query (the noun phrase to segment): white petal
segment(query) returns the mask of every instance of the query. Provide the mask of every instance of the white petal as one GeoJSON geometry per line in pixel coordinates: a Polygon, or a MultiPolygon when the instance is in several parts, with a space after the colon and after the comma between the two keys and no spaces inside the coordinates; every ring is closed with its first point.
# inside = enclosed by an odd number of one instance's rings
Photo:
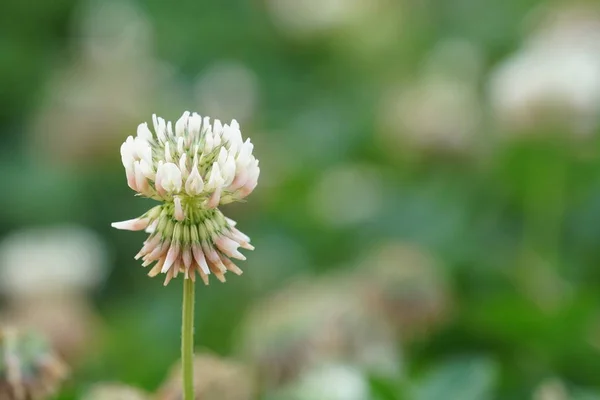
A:
{"type": "Polygon", "coordinates": [[[135,147],[135,155],[137,159],[145,160],[148,164],[152,164],[152,149],[150,145],[146,140],[141,137],[136,137],[133,143],[135,147]]]}
{"type": "Polygon", "coordinates": [[[156,115],[157,114],[152,114],[152,119],[155,132],[158,132],[159,126],[158,119],[156,115]]]}
{"type": "Polygon", "coordinates": [[[193,196],[199,195],[203,191],[204,187],[204,183],[202,178],[198,170],[197,165],[194,166],[189,176],[186,181],[185,188],[188,195],[193,196]]]}
{"type": "Polygon", "coordinates": [[[226,148],[225,147],[221,147],[219,153],[217,161],[219,163],[220,167],[223,167],[224,166],[228,156],[228,152],[226,148]]]}
{"type": "Polygon", "coordinates": [[[251,161],[251,157],[253,149],[253,145],[250,140],[249,137],[243,145],[242,145],[236,160],[236,165],[237,163],[238,168],[243,168],[247,166],[251,161]]]}
{"type": "Polygon", "coordinates": [[[185,141],[184,137],[179,137],[177,143],[177,150],[179,154],[183,154],[184,153],[184,149],[185,141]]]}
{"type": "Polygon", "coordinates": [[[214,148],[214,138],[211,132],[206,132],[205,136],[204,137],[204,152],[206,153],[210,153],[214,148]]]}
{"type": "Polygon", "coordinates": [[[153,114],[153,121],[155,130],[157,137],[161,143],[165,141],[166,139],[166,123],[164,119],[160,117],[157,117],[156,114],[153,114]]]}
{"type": "Polygon", "coordinates": [[[243,141],[240,130],[239,125],[236,120],[232,120],[232,121],[229,128],[229,135],[230,149],[232,145],[235,149],[239,149],[241,146],[243,141]]]}
{"type": "Polygon", "coordinates": [[[237,225],[237,222],[234,220],[227,217],[225,217],[225,219],[229,226],[234,227],[237,225]]]}
{"type": "Polygon", "coordinates": [[[202,123],[202,119],[200,115],[196,113],[193,113],[189,120],[188,130],[190,135],[196,136],[199,134],[202,123]]]}
{"type": "Polygon", "coordinates": [[[177,136],[183,137],[185,134],[185,129],[187,128],[189,116],[190,116],[190,112],[189,111],[185,111],[178,121],[176,122],[175,127],[175,132],[177,136]]]}
{"type": "Polygon", "coordinates": [[[179,163],[179,167],[181,171],[183,180],[187,179],[189,172],[187,168],[187,154],[185,153],[183,153],[180,158],[179,163]]]}
{"type": "Polygon", "coordinates": [[[148,127],[147,123],[143,123],[139,125],[138,124],[137,132],[137,136],[144,139],[144,140],[149,141],[153,140],[153,136],[151,132],[148,127]]]}
{"type": "Polygon", "coordinates": [[[212,130],[214,135],[215,135],[222,136],[223,126],[220,120],[219,119],[215,119],[213,123],[213,128],[212,130]]]}
{"type": "Polygon", "coordinates": [[[173,161],[172,155],[171,153],[170,144],[168,140],[165,144],[164,149],[165,153],[164,156],[166,161],[170,163],[171,162],[173,161]]]}
{"type": "Polygon", "coordinates": [[[181,172],[176,164],[170,163],[165,163],[160,166],[156,175],[160,175],[160,183],[158,180],[156,183],[157,187],[159,185],[168,193],[179,193],[181,189],[182,185],[182,179],[181,172]]]}
{"type": "Polygon", "coordinates": [[[217,162],[214,162],[209,177],[206,187],[206,188],[210,190],[215,189],[218,187],[222,186],[224,182],[223,177],[222,177],[219,165],[217,162]]]}
{"type": "Polygon", "coordinates": [[[248,236],[236,228],[231,227],[230,231],[230,235],[231,237],[239,242],[245,242],[249,243],[251,241],[249,236],[248,236]]]}
{"type": "Polygon", "coordinates": [[[211,132],[212,134],[212,128],[210,124],[210,117],[206,116],[205,116],[203,120],[202,129],[202,133],[206,133],[211,132]]]}
{"type": "Polygon", "coordinates": [[[236,259],[244,260],[247,258],[237,250],[240,245],[235,241],[229,238],[224,236],[219,236],[215,241],[215,243],[219,249],[229,257],[238,258],[236,259]]]}
{"type": "Polygon", "coordinates": [[[173,130],[172,127],[172,123],[173,122],[169,121],[167,123],[167,135],[171,138],[175,137],[174,136],[173,130]]]}
{"type": "Polygon", "coordinates": [[[213,131],[214,147],[216,148],[221,145],[222,141],[222,137],[218,134],[214,132],[213,131]]]}
{"type": "Polygon", "coordinates": [[[233,181],[235,177],[236,173],[236,163],[232,155],[229,155],[222,169],[222,175],[224,180],[224,184],[225,186],[229,186],[233,181]]]}
{"type": "Polygon", "coordinates": [[[151,166],[144,160],[140,160],[139,164],[142,172],[146,178],[153,180],[155,179],[155,174],[153,171],[151,166]]]}
{"type": "Polygon", "coordinates": [[[201,249],[199,245],[193,245],[192,250],[193,256],[197,263],[205,274],[210,274],[210,270],[207,264],[204,254],[201,249]]]}
{"type": "Polygon", "coordinates": [[[121,145],[120,150],[122,162],[125,168],[131,168],[133,165],[134,160],[135,162],[133,143],[133,137],[129,136],[123,144],[121,145]]]}

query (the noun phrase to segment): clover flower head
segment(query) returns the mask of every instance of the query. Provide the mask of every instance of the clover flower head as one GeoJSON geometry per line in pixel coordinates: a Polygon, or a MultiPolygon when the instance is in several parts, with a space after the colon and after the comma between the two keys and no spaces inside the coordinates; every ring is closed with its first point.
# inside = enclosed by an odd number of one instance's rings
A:
{"type": "Polygon", "coordinates": [[[229,258],[246,259],[237,248],[253,249],[249,237],[235,228],[235,222],[225,217],[217,206],[243,200],[253,191],[257,184],[260,171],[258,160],[253,156],[253,145],[249,139],[243,141],[239,125],[235,120],[226,125],[215,119],[211,125],[210,119],[187,111],[173,124],[153,114],[154,133],[145,122],[138,126],[136,137],[129,136],[121,147],[121,155],[129,187],[143,196],[163,202],[138,218],[112,224],[116,229],[145,230],[151,234],[136,258],[142,258],[144,267],[157,262],[148,275],[167,274],[165,284],[182,272],[186,278],[195,279],[195,273],[199,274],[204,282],[208,284],[208,275],[212,273],[221,281],[225,281],[224,274],[228,270],[240,275],[241,271],[229,258]]]}

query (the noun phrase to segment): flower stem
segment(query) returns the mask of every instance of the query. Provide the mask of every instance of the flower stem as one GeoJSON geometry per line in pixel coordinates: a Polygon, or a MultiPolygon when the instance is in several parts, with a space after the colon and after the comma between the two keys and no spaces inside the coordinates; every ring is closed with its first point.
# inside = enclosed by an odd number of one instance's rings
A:
{"type": "Polygon", "coordinates": [[[182,313],[182,341],[181,352],[182,366],[183,388],[183,400],[194,400],[194,376],[193,367],[194,345],[194,282],[190,279],[183,279],[184,283],[182,313]]]}

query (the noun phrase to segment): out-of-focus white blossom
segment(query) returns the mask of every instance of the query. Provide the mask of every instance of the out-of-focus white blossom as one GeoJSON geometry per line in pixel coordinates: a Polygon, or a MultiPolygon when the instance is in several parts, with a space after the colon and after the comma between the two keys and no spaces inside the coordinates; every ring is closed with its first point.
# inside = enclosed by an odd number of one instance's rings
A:
{"type": "Polygon", "coordinates": [[[62,295],[66,292],[77,292],[91,288],[99,284],[103,279],[106,273],[106,249],[100,238],[93,232],[83,227],[73,226],[26,229],[10,234],[0,242],[0,289],[12,297],[22,296],[27,297],[47,294],[56,295],[62,295]]]}
{"type": "Polygon", "coordinates": [[[566,388],[564,384],[561,380],[554,378],[546,380],[540,384],[533,394],[533,400],[568,400],[572,399],[566,388]]]}
{"type": "Polygon", "coordinates": [[[372,309],[379,310],[393,327],[400,338],[405,341],[417,338],[446,321],[452,310],[452,296],[451,289],[440,268],[440,262],[435,256],[419,246],[399,241],[393,241],[379,244],[368,250],[359,261],[355,279],[361,282],[361,286],[368,294],[367,298],[371,301],[372,309]]]}
{"type": "Polygon", "coordinates": [[[242,200],[250,194],[257,185],[260,172],[259,162],[253,155],[253,145],[249,139],[243,141],[238,123],[234,120],[229,124],[223,124],[217,119],[211,125],[210,118],[186,111],[175,124],[153,115],[154,134],[145,123],[140,124],[135,137],[129,136],[121,147],[121,157],[126,173],[128,185],[140,195],[164,202],[138,218],[112,224],[116,229],[137,230],[146,230],[150,236],[136,257],[144,260],[144,266],[157,262],[149,274],[167,273],[166,284],[181,272],[194,280],[196,271],[207,284],[210,272],[223,282],[226,270],[239,274],[241,270],[230,261],[230,257],[245,260],[238,248],[253,249],[249,237],[235,228],[235,222],[226,218],[216,206],[242,200]]]}
{"type": "Polygon", "coordinates": [[[600,10],[590,6],[574,5],[552,10],[544,15],[539,27],[524,44],[521,49],[501,63],[491,75],[489,86],[490,103],[495,116],[504,127],[513,130],[530,130],[541,127],[558,126],[579,134],[588,134],[598,125],[600,110],[600,10]]]}
{"type": "MultiPolygon", "coordinates": [[[[252,400],[257,398],[257,386],[253,371],[245,365],[232,359],[222,358],[209,353],[204,353],[194,356],[194,391],[197,399],[208,400],[252,400]]],[[[160,387],[153,399],[158,400],[179,400],[183,399],[181,382],[182,378],[181,364],[179,361],[171,370],[170,374],[160,387]]]]}
{"type": "Polygon", "coordinates": [[[321,366],[306,372],[299,380],[288,395],[294,400],[367,400],[371,399],[370,390],[370,386],[368,378],[364,372],[357,368],[349,365],[337,364],[330,364],[321,366]]]}
{"type": "Polygon", "coordinates": [[[458,40],[448,40],[437,45],[425,60],[422,75],[409,84],[393,84],[382,98],[379,114],[379,133],[385,149],[395,156],[401,151],[414,150],[427,152],[460,153],[470,150],[473,146],[476,133],[480,125],[482,112],[479,102],[477,82],[481,65],[481,58],[477,48],[469,42],[458,40]]]}
{"type": "Polygon", "coordinates": [[[401,372],[401,355],[387,320],[380,313],[376,312],[364,294],[363,281],[345,276],[331,276],[320,280],[310,279],[292,284],[253,307],[242,327],[240,349],[244,357],[256,365],[262,380],[268,388],[282,387],[298,381],[303,373],[325,364],[343,363],[355,366],[361,370],[379,376],[395,376],[401,372]]]}
{"type": "Polygon", "coordinates": [[[168,64],[156,59],[153,50],[153,34],[151,25],[137,2],[126,0],[88,0],[80,2],[74,13],[72,32],[68,35],[74,39],[70,52],[74,55],[50,78],[48,87],[43,90],[47,95],[41,100],[41,107],[33,119],[31,129],[35,157],[65,163],[71,162],[77,165],[92,162],[113,151],[114,145],[121,140],[122,129],[138,119],[140,114],[159,101],[171,104],[180,98],[173,91],[173,74],[168,64]]]}
{"type": "Polygon", "coordinates": [[[445,151],[460,151],[469,147],[478,126],[480,116],[475,88],[469,83],[454,80],[443,77],[436,77],[419,82],[413,86],[391,92],[385,100],[382,112],[382,123],[381,134],[387,145],[392,144],[390,150],[407,146],[413,148],[424,150],[437,149],[445,151]]]}
{"type": "Polygon", "coordinates": [[[276,25],[283,31],[293,36],[301,37],[318,35],[344,26],[361,16],[365,9],[370,6],[370,1],[366,0],[326,0],[322,1],[316,0],[299,1],[291,0],[268,0],[266,3],[268,10],[271,14],[276,25]]]}
{"type": "Polygon", "coordinates": [[[98,383],[93,386],[83,395],[82,400],[148,400],[152,397],[140,389],[119,383],[98,383]]]}
{"type": "Polygon", "coordinates": [[[255,113],[258,106],[260,91],[259,82],[255,72],[242,63],[221,61],[212,65],[197,78],[194,89],[199,109],[205,110],[206,114],[219,116],[223,118],[231,118],[235,116],[242,123],[249,121],[255,113]]]}

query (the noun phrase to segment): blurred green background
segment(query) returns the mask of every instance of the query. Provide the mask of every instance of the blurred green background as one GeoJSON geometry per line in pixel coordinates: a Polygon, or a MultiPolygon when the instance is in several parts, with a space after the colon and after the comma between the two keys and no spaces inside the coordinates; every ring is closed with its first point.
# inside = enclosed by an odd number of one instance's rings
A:
{"type": "MultiPolygon", "coordinates": [[[[600,105],[600,10],[598,2],[523,0],[356,0],[146,1],[3,0],[0,21],[0,219],[3,306],[7,318],[42,319],[64,343],[73,372],[59,399],[76,399],[95,381],[119,381],[155,392],[179,353],[181,280],[163,288],[161,279],[149,279],[134,257],[145,235],[112,230],[109,223],[141,215],[153,202],[136,197],[127,186],[119,154],[120,143],[154,113],[174,121],[187,109],[227,121],[238,119],[245,137],[251,137],[261,166],[260,184],[247,203],[228,205],[224,210],[251,238],[256,248],[241,265],[244,275],[197,289],[197,347],[253,365],[268,382],[270,361],[262,363],[247,344],[253,314],[260,322],[261,304],[280,303],[277,294],[301,281],[324,292],[340,283],[359,289],[344,295],[355,298],[367,316],[341,333],[351,335],[373,317],[393,331],[392,373],[381,374],[357,366],[371,393],[351,399],[471,400],[492,399],[578,400],[600,398],[600,105]],[[60,259],[61,244],[80,249],[77,258],[60,259]],[[34,308],[57,304],[56,314],[34,308]],[[360,289],[386,300],[373,302],[360,289]],[[38,247],[39,231],[48,243],[38,247]]],[[[284,332],[257,334],[263,348],[295,366],[295,359],[286,352],[286,339],[307,328],[319,337],[320,323],[309,327],[281,306],[293,326],[284,332]]],[[[295,375],[284,383],[261,384],[259,398],[348,400],[352,398],[283,393],[297,381],[295,375]]],[[[344,365],[354,365],[352,357],[341,357],[344,365]]],[[[317,304],[304,313],[321,313],[317,304]]]]}

